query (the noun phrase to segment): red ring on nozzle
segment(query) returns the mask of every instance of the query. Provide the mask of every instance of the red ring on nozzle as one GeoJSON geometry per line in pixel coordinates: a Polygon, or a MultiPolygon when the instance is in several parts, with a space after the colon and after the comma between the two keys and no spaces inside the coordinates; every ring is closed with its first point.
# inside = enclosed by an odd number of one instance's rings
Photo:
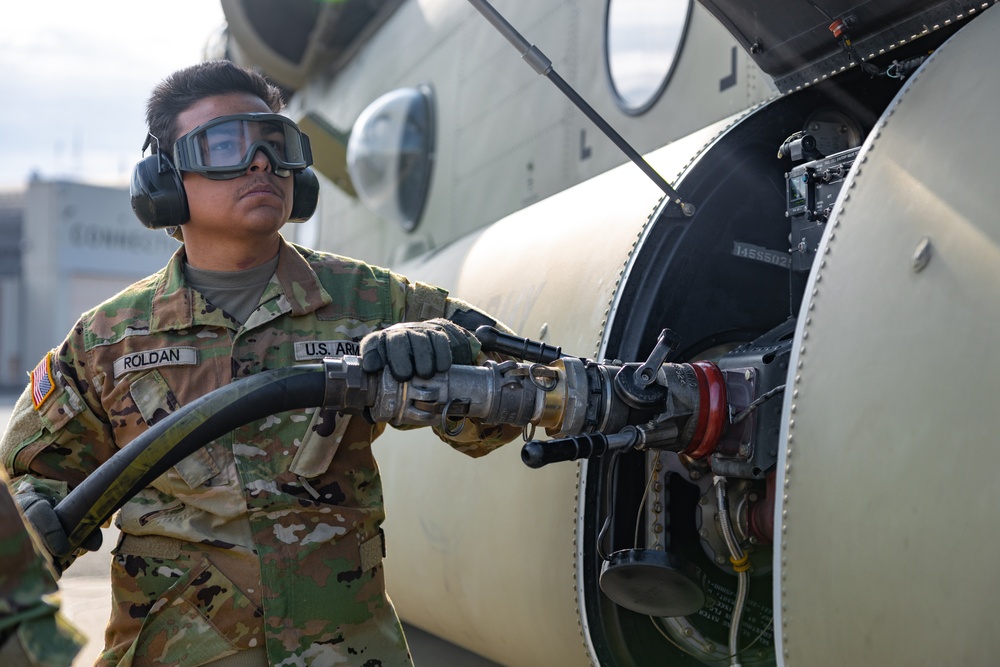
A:
{"type": "Polygon", "coordinates": [[[839,19],[830,24],[829,29],[833,34],[835,38],[840,38],[847,28],[847,23],[843,19],[839,19]]]}
{"type": "Polygon", "coordinates": [[[702,459],[713,453],[719,441],[726,423],[727,415],[726,389],[724,377],[721,370],[713,363],[705,361],[697,361],[690,364],[694,371],[699,387],[699,407],[697,427],[690,443],[683,453],[694,459],[702,459]]]}

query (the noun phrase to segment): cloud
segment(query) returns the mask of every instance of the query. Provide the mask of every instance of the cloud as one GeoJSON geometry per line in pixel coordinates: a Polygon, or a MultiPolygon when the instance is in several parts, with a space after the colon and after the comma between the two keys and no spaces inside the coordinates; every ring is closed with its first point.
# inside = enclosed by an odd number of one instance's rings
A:
{"type": "Polygon", "coordinates": [[[139,157],[145,131],[144,105],[149,92],[165,75],[201,60],[205,44],[224,21],[218,0],[103,0],[99,5],[69,0],[40,1],[16,0],[4,7],[4,20],[0,26],[0,84],[6,102],[0,110],[0,189],[23,184],[33,170],[47,178],[70,177],[90,181],[124,180],[139,157]]]}

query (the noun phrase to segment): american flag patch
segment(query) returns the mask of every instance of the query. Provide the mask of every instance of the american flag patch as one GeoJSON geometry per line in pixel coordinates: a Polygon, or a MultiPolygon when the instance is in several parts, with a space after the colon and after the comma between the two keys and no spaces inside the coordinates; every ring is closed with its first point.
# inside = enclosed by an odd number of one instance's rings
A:
{"type": "Polygon", "coordinates": [[[53,392],[54,386],[51,369],[51,358],[52,354],[50,351],[30,374],[32,390],[32,396],[35,409],[39,409],[44,402],[49,396],[53,392]]]}

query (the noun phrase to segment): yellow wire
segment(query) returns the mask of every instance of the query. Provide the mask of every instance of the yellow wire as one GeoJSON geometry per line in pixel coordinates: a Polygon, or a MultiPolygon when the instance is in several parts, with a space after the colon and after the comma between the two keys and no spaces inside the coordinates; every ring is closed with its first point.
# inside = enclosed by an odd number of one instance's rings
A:
{"type": "Polygon", "coordinates": [[[738,573],[750,570],[749,555],[745,553],[741,559],[735,559],[730,555],[730,561],[733,567],[734,571],[738,573]]]}

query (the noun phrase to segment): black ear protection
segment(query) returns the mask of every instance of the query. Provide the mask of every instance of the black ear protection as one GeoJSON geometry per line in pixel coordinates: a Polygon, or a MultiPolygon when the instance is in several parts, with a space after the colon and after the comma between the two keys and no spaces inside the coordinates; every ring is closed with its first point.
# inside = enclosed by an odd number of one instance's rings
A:
{"type": "Polygon", "coordinates": [[[145,227],[152,229],[159,229],[181,225],[189,220],[189,212],[186,195],[180,176],[167,155],[157,152],[146,157],[137,163],[133,170],[130,185],[130,198],[133,211],[145,227]]]}
{"type": "Polygon", "coordinates": [[[293,174],[293,204],[288,222],[303,222],[311,218],[317,208],[319,193],[319,182],[315,172],[308,167],[293,174]]]}
{"type": "MultiPolygon", "coordinates": [[[[130,187],[130,195],[132,210],[145,227],[152,229],[180,226],[189,220],[189,210],[186,195],[180,175],[167,154],[158,152],[145,157],[133,169],[130,187]]],[[[317,176],[310,167],[293,174],[293,203],[289,222],[303,222],[312,216],[318,204],[319,184],[317,176]]]]}

